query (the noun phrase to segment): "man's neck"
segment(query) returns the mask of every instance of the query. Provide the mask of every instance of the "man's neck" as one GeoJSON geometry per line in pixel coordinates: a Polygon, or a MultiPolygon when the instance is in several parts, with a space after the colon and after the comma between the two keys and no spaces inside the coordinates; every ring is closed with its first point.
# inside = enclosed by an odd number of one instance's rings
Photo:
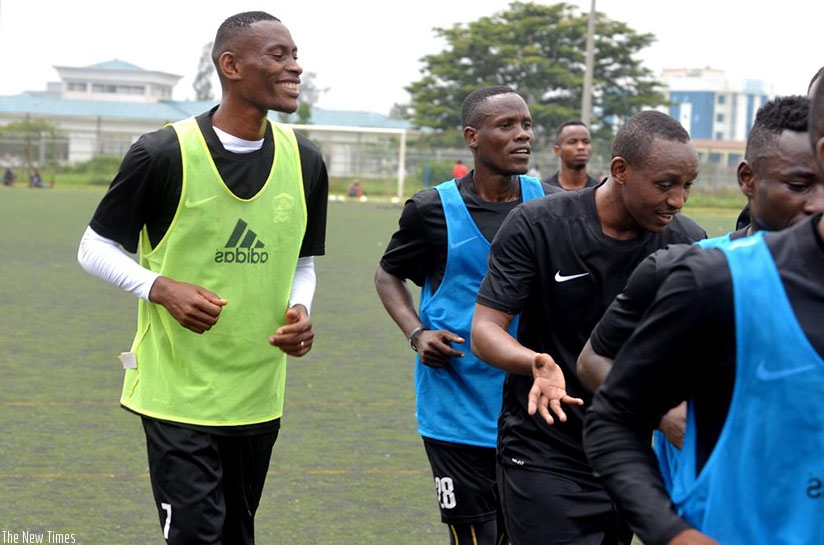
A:
{"type": "Polygon", "coordinates": [[[518,175],[496,175],[486,176],[479,174],[477,168],[473,175],[473,181],[475,191],[484,201],[491,202],[511,202],[519,199],[521,194],[519,179],[518,175]]]}
{"type": "Polygon", "coordinates": [[[562,164],[558,174],[558,182],[561,187],[568,190],[581,189],[586,187],[588,179],[586,168],[578,169],[573,169],[566,167],[562,164]]]}
{"type": "Polygon", "coordinates": [[[267,118],[267,112],[252,108],[233,108],[231,102],[222,102],[215,111],[211,118],[212,125],[231,135],[244,140],[255,141],[264,138],[267,118]]]}
{"type": "Polygon", "coordinates": [[[617,240],[631,240],[641,235],[644,230],[634,220],[625,207],[619,186],[610,175],[607,181],[595,189],[595,200],[596,210],[603,234],[617,240]]]}

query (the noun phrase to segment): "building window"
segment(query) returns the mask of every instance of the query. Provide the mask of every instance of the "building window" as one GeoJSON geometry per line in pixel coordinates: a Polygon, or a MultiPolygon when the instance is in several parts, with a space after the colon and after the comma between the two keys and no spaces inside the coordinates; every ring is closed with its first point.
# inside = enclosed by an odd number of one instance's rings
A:
{"type": "Polygon", "coordinates": [[[731,167],[735,167],[736,166],[740,163],[742,159],[742,155],[739,153],[730,153],[727,158],[727,166],[731,167]]]}
{"type": "Polygon", "coordinates": [[[724,136],[723,132],[719,132],[721,131],[715,133],[715,140],[724,140],[724,136]]]}
{"type": "Polygon", "coordinates": [[[83,82],[67,82],[67,90],[77,92],[87,92],[87,83],[83,82]]]}
{"type": "Polygon", "coordinates": [[[126,94],[137,95],[141,95],[145,93],[145,86],[131,85],[121,85],[99,84],[93,84],[92,91],[96,93],[126,94]]]}
{"type": "Polygon", "coordinates": [[[716,122],[721,123],[725,122],[724,121],[724,114],[722,113],[718,113],[720,114],[716,114],[716,122]]]}
{"type": "Polygon", "coordinates": [[[721,164],[723,155],[721,153],[711,152],[709,155],[709,163],[714,164],[721,164]]]}
{"type": "Polygon", "coordinates": [[[116,93],[116,86],[112,85],[97,84],[93,84],[92,91],[96,93],[116,93]]]}
{"type": "Polygon", "coordinates": [[[724,95],[718,95],[717,98],[717,102],[720,106],[721,105],[725,104],[726,100],[726,96],[724,95]]]}

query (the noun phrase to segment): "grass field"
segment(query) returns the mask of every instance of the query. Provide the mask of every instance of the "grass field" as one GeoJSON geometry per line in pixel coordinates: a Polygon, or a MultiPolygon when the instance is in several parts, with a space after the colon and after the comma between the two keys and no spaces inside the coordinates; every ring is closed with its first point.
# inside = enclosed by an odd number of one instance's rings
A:
{"type": "MultiPolygon", "coordinates": [[[[143,545],[163,542],[152,503],[140,420],[117,406],[123,372],[116,355],[129,347],[135,324],[134,298],[84,273],[75,262],[77,243],[102,193],[102,188],[39,190],[0,187],[0,282],[0,431],[0,530],[21,536],[24,532],[73,534],[76,543],[92,545],[143,545]]],[[[412,355],[403,337],[383,309],[372,285],[372,274],[397,222],[400,206],[372,203],[330,203],[327,256],[316,259],[319,283],[313,312],[316,334],[314,349],[307,357],[290,361],[285,414],[257,520],[258,543],[396,545],[448,542],[436,508],[429,468],[415,427],[412,355]]],[[[698,209],[686,212],[703,225],[712,236],[732,229],[737,210],[698,209]]]]}

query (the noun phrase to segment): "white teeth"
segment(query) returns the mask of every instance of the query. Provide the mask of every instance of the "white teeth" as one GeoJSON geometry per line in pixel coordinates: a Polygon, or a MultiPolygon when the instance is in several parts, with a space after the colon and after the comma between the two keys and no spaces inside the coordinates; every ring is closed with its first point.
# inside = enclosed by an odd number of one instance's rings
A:
{"type": "Polygon", "coordinates": [[[290,90],[298,90],[299,85],[295,83],[289,82],[285,83],[280,84],[290,90]]]}

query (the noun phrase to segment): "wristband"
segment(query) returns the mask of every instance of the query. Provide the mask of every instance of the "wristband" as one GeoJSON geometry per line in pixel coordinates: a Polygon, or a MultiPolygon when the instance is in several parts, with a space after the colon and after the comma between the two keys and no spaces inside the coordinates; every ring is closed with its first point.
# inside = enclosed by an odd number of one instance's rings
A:
{"type": "Polygon", "coordinates": [[[416,352],[418,351],[413,342],[415,337],[420,333],[429,329],[423,326],[420,326],[416,328],[409,334],[408,339],[411,349],[416,352]]]}

